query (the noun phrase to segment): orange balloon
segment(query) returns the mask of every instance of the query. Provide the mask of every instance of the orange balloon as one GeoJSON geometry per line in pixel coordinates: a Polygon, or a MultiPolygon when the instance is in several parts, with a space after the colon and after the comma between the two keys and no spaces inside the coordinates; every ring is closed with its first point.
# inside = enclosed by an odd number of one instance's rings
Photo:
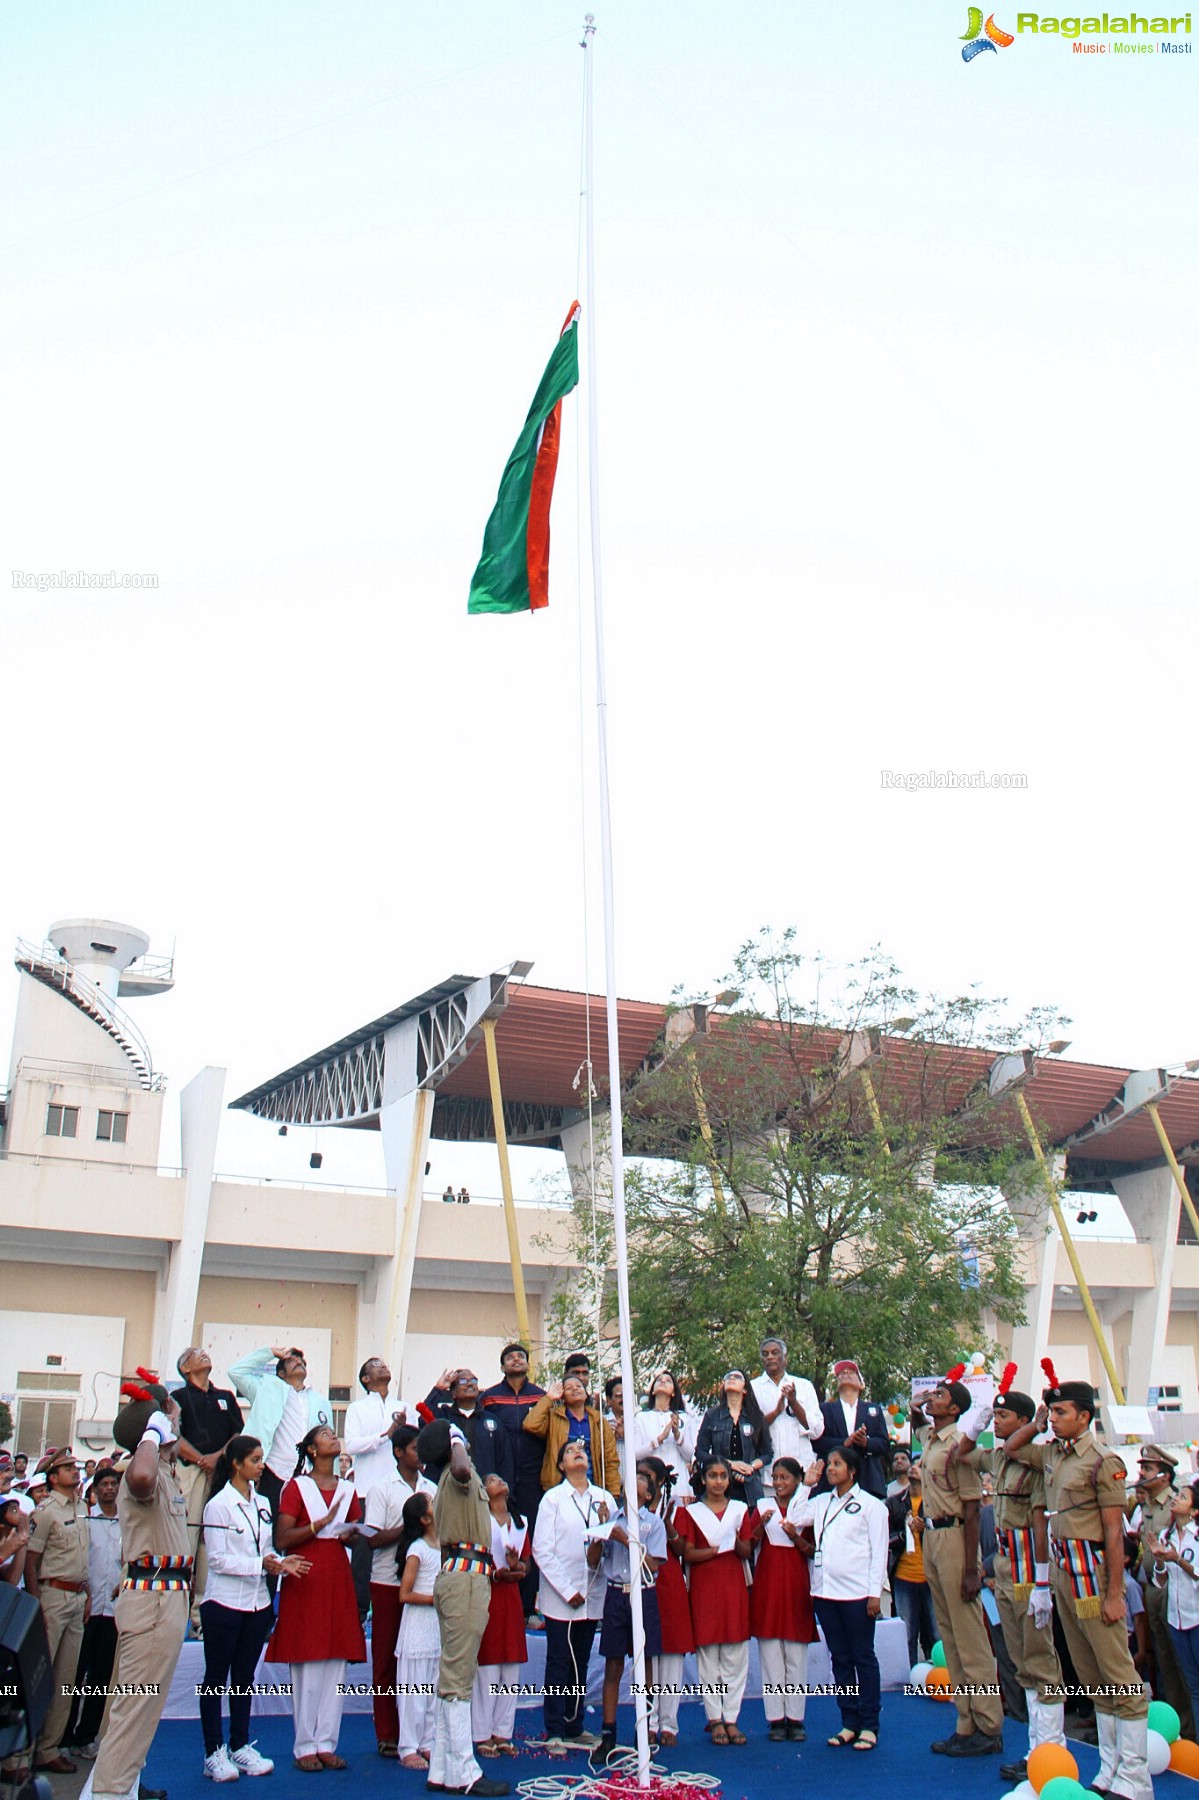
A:
{"type": "Polygon", "coordinates": [[[1174,1771],[1195,1779],[1199,1779],[1199,1743],[1179,1737],[1170,1745],[1170,1768],[1174,1771]]]}
{"type": "Polygon", "coordinates": [[[948,1701],[950,1697],[949,1690],[952,1684],[952,1679],[947,1668],[933,1667],[925,1678],[925,1688],[932,1698],[939,1701],[948,1701]]]}
{"type": "Polygon", "coordinates": [[[1027,1757],[1027,1779],[1038,1793],[1049,1780],[1062,1775],[1078,1780],[1078,1766],[1074,1757],[1064,1746],[1049,1743],[1038,1745],[1027,1757]]]}

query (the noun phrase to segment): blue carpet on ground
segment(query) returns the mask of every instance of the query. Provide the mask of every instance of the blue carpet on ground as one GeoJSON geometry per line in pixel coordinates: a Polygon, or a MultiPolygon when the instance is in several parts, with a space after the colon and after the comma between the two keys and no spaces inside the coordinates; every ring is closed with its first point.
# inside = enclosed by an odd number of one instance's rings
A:
{"type": "MultiPolygon", "coordinates": [[[[1027,1744],[1026,1728],[1007,1722],[1005,1756],[950,1761],[930,1753],[930,1742],[954,1730],[952,1708],[921,1697],[885,1694],[878,1748],[869,1754],[829,1749],[825,1739],[840,1727],[834,1700],[821,1696],[809,1701],[805,1723],[809,1735],[806,1744],[768,1743],[761,1702],[746,1703],[739,1722],[749,1738],[745,1748],[711,1746],[698,1704],[681,1708],[680,1743],[672,1750],[653,1752],[668,1774],[703,1771],[719,1779],[725,1800],[785,1800],[798,1783],[808,1794],[836,1796],[836,1800],[878,1800],[879,1787],[919,1792],[933,1786],[944,1796],[998,1800],[1012,1785],[999,1780],[998,1764],[1021,1757],[1027,1744]]],[[[334,1800],[340,1790],[345,1800],[379,1800],[423,1796],[426,1777],[378,1757],[370,1718],[359,1715],[344,1718],[339,1749],[350,1768],[320,1777],[299,1772],[293,1767],[291,1719],[277,1716],[254,1720],[257,1748],[276,1762],[275,1774],[253,1790],[257,1800],[285,1793],[334,1800]]],[[[143,1778],[148,1786],[168,1788],[171,1800],[216,1792],[202,1777],[202,1745],[199,1724],[174,1721],[160,1725],[143,1778]]],[[[522,1749],[522,1755],[484,1762],[485,1774],[507,1781],[514,1796],[518,1782],[553,1774],[586,1775],[588,1762],[582,1753],[560,1758],[522,1749]]],[[[1071,1743],[1084,1786],[1094,1778],[1099,1762],[1094,1747],[1071,1743]]],[[[522,1744],[540,1729],[539,1713],[526,1710],[518,1714],[517,1741],[522,1744]]],[[[632,1710],[622,1707],[619,1722],[622,1745],[632,1745],[632,1710]]],[[[1181,1793],[1192,1791],[1181,1776],[1158,1778],[1181,1793]]],[[[599,1716],[589,1709],[587,1727],[599,1730],[599,1716]]]]}

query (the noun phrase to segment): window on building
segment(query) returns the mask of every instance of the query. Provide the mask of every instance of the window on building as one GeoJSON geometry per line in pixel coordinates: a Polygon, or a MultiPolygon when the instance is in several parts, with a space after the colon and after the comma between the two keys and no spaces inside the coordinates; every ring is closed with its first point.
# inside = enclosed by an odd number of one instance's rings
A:
{"type": "Polygon", "coordinates": [[[1182,1412],[1180,1385],[1166,1385],[1157,1387],[1149,1387],[1149,1406],[1161,1412],[1182,1412]]]}
{"type": "Polygon", "coordinates": [[[48,1107],[45,1134],[49,1136],[74,1139],[77,1135],[79,1108],[50,1103],[48,1107]]]}
{"type": "Polygon", "coordinates": [[[106,1110],[99,1110],[96,1135],[97,1140],[120,1144],[126,1143],[129,1113],[106,1110]]]}
{"type": "Polygon", "coordinates": [[[16,1431],[15,1452],[26,1454],[33,1463],[48,1448],[72,1443],[82,1384],[82,1376],[65,1372],[60,1368],[17,1371],[16,1431]]]}

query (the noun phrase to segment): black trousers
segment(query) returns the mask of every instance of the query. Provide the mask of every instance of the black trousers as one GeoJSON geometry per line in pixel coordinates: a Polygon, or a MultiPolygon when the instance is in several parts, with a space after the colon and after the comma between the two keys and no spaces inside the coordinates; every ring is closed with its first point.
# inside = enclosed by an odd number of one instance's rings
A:
{"type": "MultiPolygon", "coordinates": [[[[117,1632],[115,1618],[111,1616],[93,1616],[85,1623],[75,1683],[77,1687],[106,1688],[113,1672],[117,1646],[117,1632]]],[[[99,1732],[105,1705],[105,1693],[101,1691],[76,1698],[72,1708],[71,1718],[63,1737],[64,1745],[76,1746],[89,1744],[95,1740],[99,1732]]]]}
{"type": "Polygon", "coordinates": [[[813,1604],[829,1651],[843,1730],[878,1732],[881,1706],[881,1677],[874,1646],[876,1621],[868,1615],[866,1598],[844,1601],[815,1598],[813,1604]]]}
{"type": "Polygon", "coordinates": [[[572,1738],[579,1735],[584,1727],[588,1665],[598,1621],[584,1618],[567,1622],[547,1618],[545,1622],[546,1654],[544,1685],[544,1716],[546,1737],[572,1738]]]}
{"type": "Polygon", "coordinates": [[[252,1697],[248,1691],[274,1622],[273,1609],[268,1606],[257,1611],[239,1612],[215,1602],[203,1601],[200,1606],[205,1664],[202,1690],[198,1701],[206,1757],[215,1753],[224,1741],[222,1725],[222,1689],[229,1689],[229,1748],[237,1751],[249,1742],[252,1697]]]}
{"type": "Polygon", "coordinates": [[[543,1494],[539,1470],[535,1473],[517,1479],[514,1485],[512,1496],[516,1509],[524,1517],[530,1540],[530,1551],[527,1572],[520,1585],[523,1611],[526,1619],[536,1611],[539,1582],[539,1573],[531,1548],[537,1514],[543,1494]]]}

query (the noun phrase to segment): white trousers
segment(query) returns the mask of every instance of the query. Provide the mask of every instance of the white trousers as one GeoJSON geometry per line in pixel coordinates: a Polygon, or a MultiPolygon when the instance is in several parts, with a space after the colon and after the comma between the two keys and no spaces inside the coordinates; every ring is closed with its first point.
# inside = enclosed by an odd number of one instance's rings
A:
{"type": "Polygon", "coordinates": [[[430,1657],[401,1656],[398,1665],[398,1683],[404,1690],[397,1695],[398,1725],[398,1753],[401,1758],[422,1751],[429,1752],[434,1742],[439,1655],[435,1653],[430,1657]]]}
{"type": "Polygon", "coordinates": [[[769,1723],[778,1723],[786,1719],[801,1724],[805,1718],[808,1645],[781,1639],[758,1639],[765,1716],[769,1723]]]}
{"type": "Polygon", "coordinates": [[[747,1681],[749,1658],[749,1647],[746,1641],[741,1643],[698,1646],[696,1655],[705,1715],[710,1722],[725,1721],[731,1723],[737,1721],[747,1681]]]}
{"type": "Polygon", "coordinates": [[[663,1654],[654,1659],[654,1684],[664,1689],[674,1688],[673,1692],[663,1691],[655,1696],[650,1718],[650,1728],[662,1731],[668,1731],[677,1735],[680,1698],[679,1690],[683,1677],[684,1657],[680,1654],[663,1654]]]}
{"type": "Polygon", "coordinates": [[[477,1670],[472,1688],[471,1713],[473,1739],[476,1744],[487,1742],[494,1737],[504,1741],[512,1741],[517,1704],[516,1692],[494,1692],[497,1687],[513,1687],[520,1681],[523,1664],[481,1665],[477,1670]]]}
{"type": "Polygon", "coordinates": [[[290,1665],[295,1735],[294,1754],[296,1758],[322,1753],[336,1752],[345,1698],[344,1694],[338,1692],[338,1684],[344,1684],[347,1664],[344,1659],[290,1665]]]}
{"type": "Polygon", "coordinates": [[[441,1786],[448,1790],[465,1791],[482,1778],[482,1770],[475,1758],[471,1733],[471,1707],[469,1701],[455,1700],[437,1697],[433,1748],[427,1779],[429,1787],[441,1786]]]}

